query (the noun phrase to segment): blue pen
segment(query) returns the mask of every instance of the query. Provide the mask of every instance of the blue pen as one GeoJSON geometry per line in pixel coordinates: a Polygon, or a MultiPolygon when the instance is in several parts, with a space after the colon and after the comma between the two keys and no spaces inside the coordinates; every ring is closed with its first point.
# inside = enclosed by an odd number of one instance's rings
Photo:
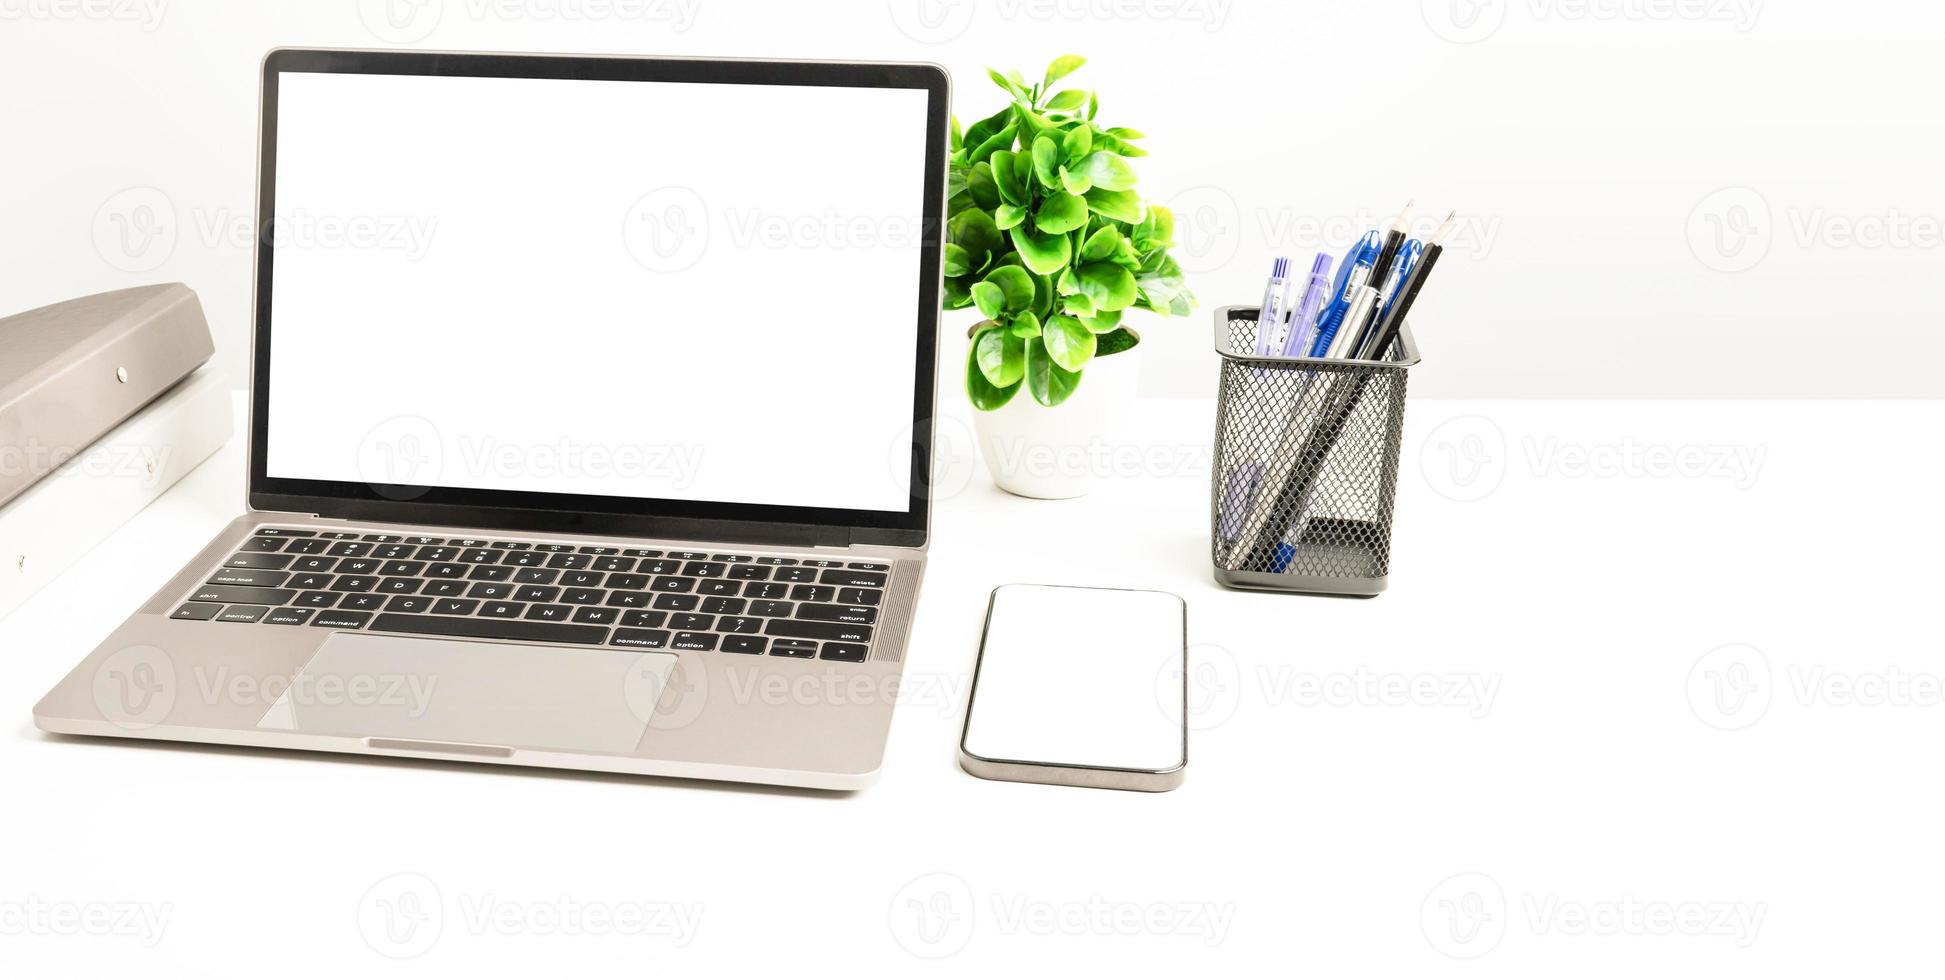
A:
{"type": "Polygon", "coordinates": [[[1380,289],[1380,313],[1373,318],[1373,322],[1382,323],[1385,316],[1389,314],[1391,306],[1396,299],[1398,288],[1423,254],[1424,245],[1415,238],[1404,243],[1390,271],[1380,289]]]}
{"type": "Polygon", "coordinates": [[[1375,229],[1366,233],[1347,253],[1339,267],[1331,301],[1320,315],[1315,339],[1309,353],[1310,357],[1323,357],[1340,327],[1358,288],[1365,285],[1382,247],[1382,239],[1375,229]]]}

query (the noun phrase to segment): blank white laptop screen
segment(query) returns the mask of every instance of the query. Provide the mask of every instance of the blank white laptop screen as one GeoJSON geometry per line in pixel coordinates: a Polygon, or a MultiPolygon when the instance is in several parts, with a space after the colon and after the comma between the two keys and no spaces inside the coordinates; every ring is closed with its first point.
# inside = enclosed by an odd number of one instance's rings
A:
{"type": "Polygon", "coordinates": [[[266,473],[268,477],[901,512],[908,510],[928,98],[923,90],[285,72],[280,76],[277,120],[266,473]]]}

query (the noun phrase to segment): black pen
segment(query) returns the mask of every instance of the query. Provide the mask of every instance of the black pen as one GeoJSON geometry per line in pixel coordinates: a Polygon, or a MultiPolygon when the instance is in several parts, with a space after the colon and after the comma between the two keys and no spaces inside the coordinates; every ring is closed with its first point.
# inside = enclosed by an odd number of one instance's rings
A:
{"type": "Polygon", "coordinates": [[[1442,243],[1454,224],[1456,212],[1452,212],[1443,222],[1425,246],[1423,253],[1398,288],[1394,300],[1361,344],[1352,352],[1352,356],[1361,359],[1381,359],[1413,304],[1420,289],[1429,276],[1442,252],[1442,243]]]}
{"type": "MultiPolygon", "coordinates": [[[[1407,201],[1383,239],[1380,251],[1365,282],[1378,288],[1384,282],[1406,239],[1406,217],[1416,198],[1407,201]]],[[[1374,307],[1368,318],[1360,322],[1346,321],[1340,328],[1340,333],[1344,334],[1348,342],[1346,349],[1352,352],[1361,349],[1368,337],[1368,333],[1377,317],[1378,308],[1374,307]]]]}

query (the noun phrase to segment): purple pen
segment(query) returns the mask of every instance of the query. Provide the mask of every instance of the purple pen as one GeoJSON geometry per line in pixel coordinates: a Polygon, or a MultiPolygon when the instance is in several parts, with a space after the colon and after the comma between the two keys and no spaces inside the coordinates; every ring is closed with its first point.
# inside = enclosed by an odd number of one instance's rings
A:
{"type": "Polygon", "coordinates": [[[1318,312],[1330,291],[1331,255],[1320,251],[1315,257],[1310,277],[1298,303],[1291,313],[1282,353],[1284,357],[1302,356],[1309,350],[1314,340],[1318,312]]]}

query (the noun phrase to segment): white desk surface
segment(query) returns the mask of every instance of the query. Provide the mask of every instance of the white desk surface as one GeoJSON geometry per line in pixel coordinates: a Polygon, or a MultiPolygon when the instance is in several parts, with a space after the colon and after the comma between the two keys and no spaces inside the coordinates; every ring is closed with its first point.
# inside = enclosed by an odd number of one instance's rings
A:
{"type": "Polygon", "coordinates": [[[978,475],[937,509],[932,557],[881,782],[851,797],[459,765],[46,737],[31,726],[31,704],[243,505],[241,437],[0,626],[0,774],[0,958],[13,976],[393,977],[416,965],[454,976],[993,976],[995,968],[1030,964],[1032,975],[1559,976],[1889,974],[1928,962],[1941,913],[1936,748],[1945,716],[1937,554],[1945,541],[1940,403],[1413,402],[1406,437],[1391,592],[1365,601],[1226,592],[1207,573],[1209,402],[1141,402],[1128,444],[1160,448],[1145,472],[1066,503],[1010,499],[978,475]],[[988,589],[1009,581],[1172,589],[1188,599],[1198,704],[1186,785],[1161,796],[979,781],[955,767],[960,708],[988,589]]]}

